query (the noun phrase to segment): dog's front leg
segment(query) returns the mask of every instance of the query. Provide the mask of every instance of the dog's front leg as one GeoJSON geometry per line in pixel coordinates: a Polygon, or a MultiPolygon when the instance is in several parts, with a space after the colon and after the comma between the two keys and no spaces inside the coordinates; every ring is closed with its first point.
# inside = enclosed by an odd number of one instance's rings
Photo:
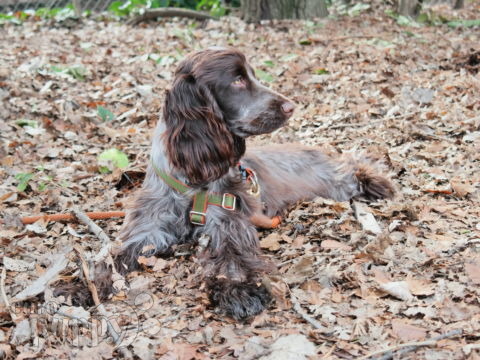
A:
{"type": "Polygon", "coordinates": [[[267,270],[268,266],[260,257],[260,253],[256,229],[245,215],[238,212],[230,212],[223,209],[210,207],[208,213],[206,225],[197,230],[209,237],[209,243],[202,256],[202,264],[205,270],[205,278],[211,303],[223,313],[239,320],[258,314],[267,306],[271,299],[270,294],[260,283],[262,273],[267,270]]]}
{"type": "Polygon", "coordinates": [[[190,200],[177,193],[166,185],[158,181],[151,185],[147,182],[141,190],[137,193],[130,210],[127,214],[118,238],[122,241],[121,248],[116,251],[116,257],[119,264],[119,269],[123,272],[134,270],[138,267],[138,256],[167,255],[172,252],[172,246],[187,241],[192,227],[187,214],[190,200]]]}

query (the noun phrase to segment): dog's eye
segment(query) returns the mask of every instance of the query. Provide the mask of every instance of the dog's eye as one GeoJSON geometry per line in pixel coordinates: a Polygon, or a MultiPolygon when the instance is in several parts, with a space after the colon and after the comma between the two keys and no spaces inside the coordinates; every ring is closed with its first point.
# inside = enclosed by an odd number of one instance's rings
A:
{"type": "Polygon", "coordinates": [[[244,78],[240,76],[239,76],[230,84],[235,87],[244,87],[246,86],[246,82],[244,78]]]}

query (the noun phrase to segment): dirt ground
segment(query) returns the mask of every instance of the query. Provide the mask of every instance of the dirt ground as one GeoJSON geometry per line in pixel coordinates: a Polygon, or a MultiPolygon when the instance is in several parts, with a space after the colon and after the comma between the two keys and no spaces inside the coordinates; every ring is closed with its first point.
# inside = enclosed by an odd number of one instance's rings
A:
{"type": "MultiPolygon", "coordinates": [[[[0,284],[0,303],[10,302],[12,307],[0,306],[0,358],[107,359],[123,356],[145,359],[299,359],[312,358],[339,359],[380,358],[386,354],[374,352],[433,339],[396,358],[409,359],[480,359],[480,120],[479,29],[442,26],[401,26],[378,7],[355,16],[342,16],[319,22],[286,21],[251,26],[232,16],[202,24],[176,18],[132,27],[118,22],[85,20],[81,23],[60,24],[38,21],[0,27],[0,187],[2,280],[0,284]],[[323,199],[300,204],[287,213],[280,228],[259,233],[264,254],[279,267],[266,281],[276,299],[268,310],[243,324],[215,313],[204,292],[194,248],[178,249],[171,258],[142,258],[143,270],[126,276],[131,290],[121,292],[104,304],[107,315],[95,307],[81,307],[54,291],[56,283],[85,283],[78,252],[89,261],[102,249],[102,242],[81,223],[40,221],[27,227],[20,225],[19,216],[47,213],[67,213],[77,206],[86,211],[124,210],[128,198],[141,183],[148,157],[151,131],[159,117],[164,94],[176,65],[186,53],[214,45],[235,46],[246,54],[261,80],[294,100],[299,106],[288,125],[272,134],[252,139],[251,144],[296,142],[327,147],[334,152],[372,152],[386,160],[399,193],[394,200],[371,203],[338,203],[323,199]],[[99,154],[113,147],[128,155],[129,167],[108,173],[100,173],[99,154]],[[117,326],[123,348],[117,350],[108,338],[105,317],[117,326]],[[369,228],[369,223],[355,216],[355,205],[373,216],[381,231],[369,228]],[[32,283],[39,278],[49,284],[32,283]]],[[[479,2],[468,2],[466,9],[455,12],[444,4],[431,10],[455,18],[480,18],[479,2]]],[[[114,240],[119,231],[121,218],[95,222],[114,240]]],[[[85,285],[84,298],[92,297],[85,285]]]]}

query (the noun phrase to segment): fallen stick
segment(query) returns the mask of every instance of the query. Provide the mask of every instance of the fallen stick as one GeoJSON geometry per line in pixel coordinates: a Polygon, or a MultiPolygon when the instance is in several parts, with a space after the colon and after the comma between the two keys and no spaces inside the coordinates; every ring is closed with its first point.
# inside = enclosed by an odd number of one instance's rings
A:
{"type": "MultiPolygon", "coordinates": [[[[71,214],[61,214],[50,214],[31,216],[22,217],[21,222],[25,225],[32,224],[39,220],[43,220],[47,222],[51,221],[55,222],[62,221],[74,221],[76,218],[76,216],[71,214]]],[[[257,215],[253,215],[250,219],[253,225],[259,228],[267,229],[271,229],[275,228],[279,226],[281,222],[281,217],[277,216],[270,218],[264,215],[260,217],[257,215]]],[[[104,212],[88,212],[84,213],[87,218],[94,220],[111,219],[109,218],[125,217],[126,213],[123,211],[108,211],[104,212]]],[[[89,222],[85,220],[83,221],[79,219],[82,222],[88,226],[89,222]]]]}
{"type": "Polygon", "coordinates": [[[162,17],[181,17],[190,18],[198,20],[202,20],[217,19],[217,18],[206,13],[198,11],[186,9],[178,8],[162,8],[160,9],[148,9],[142,14],[132,19],[127,22],[128,25],[136,25],[141,22],[162,17]]]}
{"type": "Polygon", "coordinates": [[[112,316],[105,308],[103,304],[101,303],[98,295],[98,291],[94,283],[91,278],[87,262],[80,247],[76,246],[74,248],[75,252],[76,251],[81,262],[82,270],[85,276],[88,288],[92,296],[92,298],[96,307],[96,311],[105,319],[107,326],[107,333],[111,336],[115,346],[119,346],[118,348],[119,352],[121,352],[124,358],[132,358],[132,356],[126,347],[120,347],[121,337],[121,328],[117,331],[109,320],[112,316]]]}
{"type": "MultiPolygon", "coordinates": [[[[24,225],[31,224],[41,219],[47,222],[50,221],[72,221],[76,218],[71,214],[45,214],[47,215],[42,215],[22,217],[21,220],[24,225]]],[[[113,218],[118,217],[125,217],[125,211],[108,211],[106,212],[87,212],[86,214],[88,218],[96,220],[113,218]]]]}
{"type": "Polygon", "coordinates": [[[73,214],[77,220],[87,226],[90,232],[94,234],[102,243],[102,247],[98,253],[95,256],[93,260],[96,265],[103,262],[110,266],[112,273],[112,282],[116,291],[126,290],[127,288],[124,277],[119,274],[115,266],[115,264],[111,254],[113,243],[106,233],[96,224],[92,221],[88,214],[84,212],[77,208],[73,209],[73,214]]]}
{"type": "Polygon", "coordinates": [[[49,282],[53,281],[67,266],[69,261],[67,255],[71,250],[71,248],[63,252],[57,254],[53,256],[52,265],[38,278],[34,281],[26,288],[14,296],[11,300],[11,302],[17,302],[26,300],[32,297],[36,296],[41,293],[45,290],[49,282]]]}
{"type": "Polygon", "coordinates": [[[293,309],[306,321],[311,324],[314,328],[322,330],[326,330],[326,328],[319,322],[310,316],[305,312],[296,298],[292,293],[291,296],[291,300],[293,305],[293,309]]]}
{"type": "Polygon", "coordinates": [[[2,270],[0,277],[0,294],[2,299],[5,306],[8,310],[10,314],[11,319],[14,321],[16,320],[16,316],[15,314],[11,309],[9,301],[5,291],[6,271],[5,267],[3,267],[2,270]]]}
{"type": "Polygon", "coordinates": [[[427,346],[433,346],[437,344],[441,340],[448,338],[454,337],[462,334],[462,329],[457,329],[438,336],[426,341],[406,343],[392,346],[386,349],[376,351],[361,357],[356,360],[363,360],[370,359],[377,356],[385,354],[376,360],[388,360],[392,359],[394,355],[400,356],[407,353],[415,350],[420,347],[427,346]]]}
{"type": "Polygon", "coordinates": [[[68,214],[73,217],[73,216],[74,215],[80,222],[86,225],[91,233],[92,233],[100,239],[103,245],[109,244],[111,241],[110,239],[101,228],[97,225],[91,220],[92,218],[86,213],[76,208],[76,209],[73,210],[73,215],[72,214],[68,214]]]}

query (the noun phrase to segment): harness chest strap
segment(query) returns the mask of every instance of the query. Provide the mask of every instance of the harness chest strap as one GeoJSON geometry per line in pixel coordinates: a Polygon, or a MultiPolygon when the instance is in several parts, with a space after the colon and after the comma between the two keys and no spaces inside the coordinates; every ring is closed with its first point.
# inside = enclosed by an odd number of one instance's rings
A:
{"type": "MultiPolygon", "coordinates": [[[[210,193],[206,191],[202,191],[194,194],[192,209],[190,212],[190,223],[197,225],[205,225],[206,221],[206,212],[209,205],[219,206],[227,210],[232,211],[236,209],[236,196],[229,193],[220,194],[216,193],[210,193]]],[[[169,186],[173,189],[183,194],[187,193],[192,188],[175,178],[169,175],[160,169],[152,162],[152,165],[157,175],[169,186]]]]}

